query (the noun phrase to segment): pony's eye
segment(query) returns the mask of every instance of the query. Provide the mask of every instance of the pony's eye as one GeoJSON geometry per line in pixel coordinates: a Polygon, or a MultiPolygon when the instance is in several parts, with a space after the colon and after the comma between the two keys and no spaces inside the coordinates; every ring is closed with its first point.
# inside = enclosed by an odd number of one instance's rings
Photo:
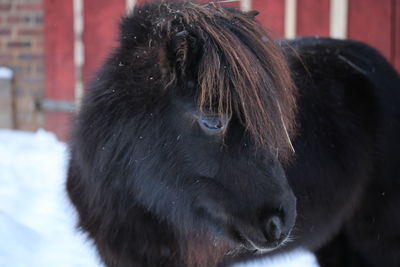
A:
{"type": "Polygon", "coordinates": [[[198,119],[199,124],[202,130],[208,134],[218,134],[223,133],[226,127],[226,123],[227,123],[225,119],[221,118],[218,116],[209,116],[205,117],[202,117],[198,119]]]}

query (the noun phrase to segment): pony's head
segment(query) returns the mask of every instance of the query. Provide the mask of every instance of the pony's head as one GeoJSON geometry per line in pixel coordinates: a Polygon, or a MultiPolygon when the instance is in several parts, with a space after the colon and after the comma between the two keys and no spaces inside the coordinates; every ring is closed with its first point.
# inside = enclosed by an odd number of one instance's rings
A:
{"type": "Polygon", "coordinates": [[[289,159],[293,149],[290,142],[295,126],[295,91],[287,64],[278,46],[254,19],[254,14],[221,7],[213,3],[202,5],[189,2],[180,3],[164,2],[141,6],[122,21],[120,46],[98,75],[84,103],[80,118],[83,126],[79,133],[84,141],[98,145],[99,151],[94,155],[82,149],[82,157],[92,166],[98,180],[99,188],[110,194],[117,194],[125,203],[120,206],[139,205],[173,228],[182,248],[181,252],[188,265],[212,266],[211,261],[217,261],[228,252],[243,249],[264,251],[276,248],[287,238],[295,220],[295,198],[287,182],[282,165],[289,159]]]}

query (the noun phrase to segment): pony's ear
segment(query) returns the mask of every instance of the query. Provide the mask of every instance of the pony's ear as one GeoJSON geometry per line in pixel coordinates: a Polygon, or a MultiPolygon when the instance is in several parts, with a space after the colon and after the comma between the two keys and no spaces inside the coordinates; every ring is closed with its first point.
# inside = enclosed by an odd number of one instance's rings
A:
{"type": "Polygon", "coordinates": [[[199,61],[199,50],[198,39],[187,31],[180,31],[173,36],[167,45],[167,51],[168,59],[170,66],[171,70],[177,75],[178,80],[190,77],[195,73],[196,73],[195,68],[196,64],[194,63],[199,61]]]}
{"type": "Polygon", "coordinates": [[[252,10],[250,11],[249,11],[246,13],[249,17],[254,18],[258,15],[260,14],[260,12],[256,10],[252,10]]]}

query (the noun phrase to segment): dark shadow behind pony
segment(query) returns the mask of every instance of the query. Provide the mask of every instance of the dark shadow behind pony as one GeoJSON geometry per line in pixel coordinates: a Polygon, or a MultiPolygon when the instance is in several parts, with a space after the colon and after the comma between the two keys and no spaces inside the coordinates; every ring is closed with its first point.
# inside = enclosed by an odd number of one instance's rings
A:
{"type": "Polygon", "coordinates": [[[162,2],[140,6],[121,23],[120,45],[96,76],[84,100],[73,130],[67,186],[68,193],[79,214],[79,225],[94,241],[102,259],[109,266],[218,266],[268,253],[277,253],[301,246],[315,251],[321,266],[399,266],[400,214],[400,169],[398,156],[400,125],[400,77],[380,54],[370,47],[357,42],[312,38],[276,43],[254,19],[255,12],[246,13],[212,4],[162,2]]]}

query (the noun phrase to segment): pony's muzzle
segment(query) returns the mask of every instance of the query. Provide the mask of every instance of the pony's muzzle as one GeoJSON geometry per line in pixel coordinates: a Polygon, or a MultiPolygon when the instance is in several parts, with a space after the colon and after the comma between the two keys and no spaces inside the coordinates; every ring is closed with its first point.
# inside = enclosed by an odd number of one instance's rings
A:
{"type": "Polygon", "coordinates": [[[282,216],[276,215],[272,215],[264,219],[257,223],[252,223],[240,221],[232,225],[232,229],[233,237],[243,245],[246,249],[251,250],[255,250],[261,252],[266,252],[278,248],[288,237],[293,226],[294,225],[289,225],[284,222],[285,220],[282,216]]]}
{"type": "Polygon", "coordinates": [[[230,240],[237,245],[249,250],[255,250],[261,252],[269,251],[278,248],[288,237],[295,222],[296,212],[295,210],[296,202],[295,198],[292,194],[289,199],[286,199],[285,204],[278,205],[277,208],[271,208],[271,205],[268,205],[268,210],[273,210],[270,212],[265,212],[265,206],[262,210],[250,212],[237,212],[236,205],[228,204],[223,202],[208,198],[198,202],[196,210],[209,225],[216,233],[225,235],[230,240]]]}

